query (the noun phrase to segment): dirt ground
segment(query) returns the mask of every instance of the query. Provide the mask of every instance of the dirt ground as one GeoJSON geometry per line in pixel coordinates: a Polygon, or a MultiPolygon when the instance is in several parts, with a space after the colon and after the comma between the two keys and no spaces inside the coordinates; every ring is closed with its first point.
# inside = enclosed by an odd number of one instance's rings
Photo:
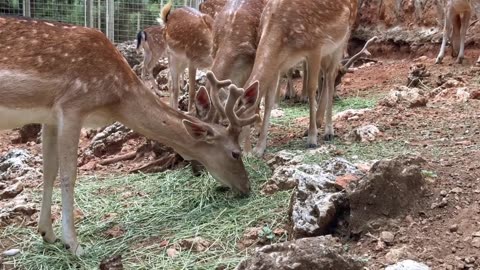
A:
{"type": "MultiPolygon", "coordinates": [[[[467,102],[460,102],[451,97],[437,100],[432,99],[425,107],[414,108],[377,106],[363,117],[351,120],[341,120],[334,123],[337,139],[341,141],[356,126],[371,123],[377,125],[382,133],[375,141],[380,142],[400,141],[408,145],[412,152],[418,153],[428,161],[428,170],[437,175],[430,178],[426,195],[420,199],[420,206],[405,216],[391,222],[388,226],[377,228],[377,232],[390,231],[395,233],[395,240],[391,245],[383,246],[378,244],[375,236],[364,236],[358,241],[345,239],[353,253],[371,256],[368,269],[382,269],[394,249],[429,265],[434,269],[480,269],[480,243],[475,242],[474,234],[480,234],[480,99],[471,99],[467,102]],[[437,205],[444,197],[447,204],[437,205]]],[[[410,66],[418,55],[388,54],[375,57],[378,62],[346,75],[340,93],[341,98],[357,97],[382,99],[393,86],[398,84],[405,85],[410,66]]],[[[473,66],[480,51],[468,48],[466,55],[467,61],[462,65],[455,65],[450,57],[446,57],[443,65],[434,65],[434,51],[420,60],[431,74],[426,80],[427,87],[433,89],[438,76],[452,73],[453,77],[460,76],[471,91],[480,90],[480,68],[473,66]]],[[[80,175],[125,173],[152,160],[153,157],[148,156],[140,159],[121,162],[112,165],[102,166],[97,163],[103,158],[95,158],[87,162],[80,160],[80,175]]],[[[4,154],[11,149],[16,148],[28,149],[33,155],[41,153],[41,145],[34,142],[18,145],[10,143],[18,136],[17,131],[1,131],[0,136],[0,153],[4,154]]],[[[302,130],[283,130],[273,127],[270,146],[278,146],[288,140],[302,138],[302,130]]],[[[145,139],[137,138],[127,141],[118,155],[128,153],[145,143],[145,139]]],[[[80,145],[80,154],[88,146],[89,141],[84,133],[80,145]]],[[[40,186],[40,180],[28,183],[27,189],[40,186]]],[[[28,226],[37,226],[33,216],[28,226]]],[[[295,85],[298,89],[302,86],[299,79],[295,85]]]]}

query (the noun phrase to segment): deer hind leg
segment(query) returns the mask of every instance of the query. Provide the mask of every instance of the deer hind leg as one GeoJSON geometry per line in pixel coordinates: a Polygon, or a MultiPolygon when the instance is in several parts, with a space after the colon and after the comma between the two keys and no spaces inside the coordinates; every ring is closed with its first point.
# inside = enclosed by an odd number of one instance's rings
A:
{"type": "Polygon", "coordinates": [[[61,111],[59,119],[58,136],[59,174],[60,174],[62,201],[62,219],[63,241],[66,248],[75,255],[79,256],[83,254],[83,251],[77,239],[77,236],[74,225],[74,189],[77,173],[77,152],[81,128],[82,119],[74,112],[61,111]]]}
{"type": "Polygon", "coordinates": [[[42,132],[42,142],[43,164],[43,191],[42,202],[39,221],[38,230],[44,240],[49,243],[55,242],[56,238],[52,226],[51,213],[52,195],[54,183],[58,173],[58,150],[57,145],[58,139],[56,126],[47,125],[43,125],[42,132]]]}
{"type": "Polygon", "coordinates": [[[293,85],[292,76],[293,78],[293,68],[292,68],[290,69],[289,69],[286,75],[287,77],[287,89],[285,97],[285,99],[293,99],[296,95],[295,96],[295,91],[293,85]]]}
{"type": "Polygon", "coordinates": [[[180,79],[182,73],[183,74],[186,66],[184,63],[178,62],[176,62],[170,55],[169,60],[169,61],[171,80],[170,99],[170,104],[172,108],[177,109],[178,109],[178,103],[180,87],[179,83],[180,79]]]}
{"type": "Polygon", "coordinates": [[[189,93],[188,112],[193,112],[193,111],[195,107],[195,101],[196,91],[195,87],[196,83],[196,73],[197,69],[191,63],[189,66],[189,81],[188,85],[189,93]]]}
{"type": "Polygon", "coordinates": [[[318,140],[317,120],[316,116],[317,108],[316,94],[318,85],[318,80],[321,69],[321,59],[316,53],[307,58],[308,63],[307,64],[308,73],[307,80],[307,88],[309,101],[310,117],[308,133],[307,144],[307,148],[313,148],[317,146],[318,140]]]}
{"type": "Polygon", "coordinates": [[[451,56],[453,57],[457,57],[459,52],[460,46],[461,20],[460,15],[454,15],[452,19],[452,30],[451,39],[452,51],[451,56]]]}
{"type": "Polygon", "coordinates": [[[303,80],[302,89],[302,93],[300,97],[300,102],[307,102],[308,94],[308,85],[309,73],[308,66],[306,61],[304,61],[302,62],[303,74],[303,80]]]}
{"type": "Polygon", "coordinates": [[[439,53],[436,59],[436,64],[441,64],[445,55],[446,46],[448,38],[449,35],[452,29],[452,19],[450,15],[451,13],[448,9],[447,14],[444,15],[444,24],[442,42],[439,53]]]}
{"type": "Polygon", "coordinates": [[[269,125],[270,120],[271,112],[275,104],[276,93],[278,88],[280,78],[277,73],[274,81],[275,85],[274,84],[272,89],[272,81],[268,82],[264,85],[266,91],[265,104],[265,108],[263,121],[261,126],[260,135],[257,143],[255,148],[254,148],[253,152],[255,156],[260,157],[264,154],[267,144],[267,137],[269,125]]]}
{"type": "Polygon", "coordinates": [[[152,74],[152,68],[153,70],[152,63],[152,57],[153,59],[152,53],[151,53],[146,50],[144,50],[144,56],[143,67],[141,76],[144,80],[148,78],[150,74],[151,76],[152,74]]]}
{"type": "Polygon", "coordinates": [[[325,141],[332,141],[334,138],[334,130],[332,121],[333,105],[333,99],[335,84],[335,80],[336,75],[333,68],[333,69],[331,69],[326,72],[325,73],[325,82],[326,102],[326,109],[325,107],[326,115],[326,120],[324,138],[325,141]]]}
{"type": "Polygon", "coordinates": [[[480,56],[479,56],[476,62],[476,65],[479,66],[480,64],[480,56]]]}
{"type": "Polygon", "coordinates": [[[323,67],[318,78],[318,85],[319,85],[318,89],[317,104],[318,104],[316,114],[316,118],[317,128],[319,128],[323,126],[323,122],[325,117],[325,111],[327,104],[327,91],[325,83],[326,83],[325,76],[325,70],[323,67]]]}
{"type": "Polygon", "coordinates": [[[468,30],[471,14],[470,12],[465,12],[461,18],[460,37],[460,46],[458,56],[456,62],[457,63],[461,64],[463,62],[464,56],[465,43],[467,28],[468,30]]]}

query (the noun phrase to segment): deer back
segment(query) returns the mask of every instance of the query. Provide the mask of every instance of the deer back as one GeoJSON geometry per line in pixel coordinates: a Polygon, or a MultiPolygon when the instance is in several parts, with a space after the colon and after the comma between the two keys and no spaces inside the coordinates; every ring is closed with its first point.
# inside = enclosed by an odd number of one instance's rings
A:
{"type": "Polygon", "coordinates": [[[181,7],[170,12],[166,15],[164,20],[165,24],[165,37],[169,50],[176,55],[184,56],[196,66],[200,68],[206,68],[210,66],[212,61],[211,53],[212,43],[212,35],[213,19],[208,15],[200,13],[199,11],[189,7],[181,7]]]}
{"type": "Polygon", "coordinates": [[[199,11],[210,16],[214,19],[215,19],[217,14],[222,10],[225,5],[227,1],[228,0],[206,0],[199,5],[199,11]]]}
{"type": "Polygon", "coordinates": [[[0,17],[0,97],[0,106],[25,108],[38,107],[51,107],[58,103],[68,103],[74,105],[82,104],[82,108],[87,110],[96,106],[105,106],[107,102],[113,104],[119,100],[127,90],[140,83],[124,58],[103,33],[94,29],[54,22],[31,19],[10,17],[0,17]]]}
{"type": "Polygon", "coordinates": [[[214,62],[212,66],[212,71],[221,79],[231,78],[235,84],[242,85],[246,77],[243,81],[239,81],[234,77],[236,71],[241,72],[242,69],[249,70],[253,64],[257,47],[259,28],[261,15],[268,0],[232,0],[227,3],[222,11],[218,14],[214,24],[214,43],[213,48],[214,62]]]}

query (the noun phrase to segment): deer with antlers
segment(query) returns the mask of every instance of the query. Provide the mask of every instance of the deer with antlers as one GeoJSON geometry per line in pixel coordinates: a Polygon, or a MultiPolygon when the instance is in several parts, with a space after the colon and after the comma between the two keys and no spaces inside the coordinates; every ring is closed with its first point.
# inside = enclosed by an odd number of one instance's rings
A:
{"type": "MultiPolygon", "coordinates": [[[[258,156],[263,155],[266,145],[270,114],[275,102],[276,92],[280,74],[302,60],[306,61],[308,73],[306,86],[310,105],[310,120],[307,143],[309,147],[317,146],[317,122],[316,115],[317,111],[316,92],[321,71],[324,67],[327,95],[326,101],[332,100],[333,92],[332,82],[335,81],[337,66],[341,59],[345,45],[350,35],[350,22],[352,14],[356,9],[352,10],[351,0],[328,1],[306,0],[269,0],[263,12],[260,25],[260,38],[252,71],[250,76],[245,85],[249,86],[259,86],[260,98],[265,97],[265,110],[259,139],[253,152],[258,156]],[[323,64],[327,56],[330,64],[323,64]]],[[[254,109],[249,112],[254,114],[254,109]]]]}
{"type": "Polygon", "coordinates": [[[74,226],[74,187],[77,175],[77,151],[82,126],[101,126],[117,121],[148,137],[171,147],[187,160],[193,159],[201,162],[216,180],[243,194],[250,193],[250,184],[242,159],[238,138],[242,126],[255,122],[255,117],[245,118],[243,112],[233,111],[231,104],[236,102],[235,98],[252,102],[247,107],[253,106],[252,92],[235,91],[224,109],[231,121],[227,127],[207,123],[172,108],[164,103],[144,85],[131,69],[125,59],[104,34],[97,30],[55,22],[9,17],[0,17],[0,97],[0,129],[10,129],[30,123],[42,123],[43,177],[43,196],[38,228],[44,240],[51,243],[56,239],[52,226],[51,213],[52,191],[57,174],[61,183],[63,241],[66,248],[76,255],[83,254],[74,226]]]}
{"type": "Polygon", "coordinates": [[[445,7],[443,35],[441,47],[438,55],[436,59],[436,64],[442,63],[445,53],[447,40],[450,39],[452,46],[452,57],[457,57],[456,63],[462,64],[464,57],[464,51],[466,35],[473,9],[473,0],[447,0],[445,7]]]}
{"type": "Polygon", "coordinates": [[[166,56],[166,51],[167,45],[164,38],[164,26],[151,26],[137,33],[137,43],[136,48],[137,52],[143,49],[144,54],[143,67],[141,77],[144,79],[151,75],[154,68],[158,63],[161,58],[166,56]]]}
{"type": "Polygon", "coordinates": [[[188,111],[192,112],[194,108],[196,75],[197,68],[208,68],[211,66],[213,59],[211,55],[212,41],[212,33],[213,19],[208,15],[202,13],[195,9],[188,7],[179,8],[172,11],[172,4],[170,1],[162,10],[160,15],[162,21],[165,25],[165,38],[167,45],[169,63],[172,85],[170,100],[171,107],[178,109],[179,83],[180,76],[188,66],[189,88],[189,98],[188,111]]]}

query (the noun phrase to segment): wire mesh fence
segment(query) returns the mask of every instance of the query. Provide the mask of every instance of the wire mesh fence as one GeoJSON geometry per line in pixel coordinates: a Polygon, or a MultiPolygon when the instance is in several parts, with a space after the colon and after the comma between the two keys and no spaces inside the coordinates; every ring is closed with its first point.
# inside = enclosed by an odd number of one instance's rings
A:
{"type": "MultiPolygon", "coordinates": [[[[34,18],[45,19],[98,28],[109,36],[110,39],[115,42],[121,42],[134,39],[138,31],[146,27],[153,25],[158,24],[157,19],[161,9],[169,0],[0,0],[0,15],[4,15],[25,16],[34,18]]],[[[174,7],[190,6],[198,9],[199,4],[204,0],[173,0],[174,7]]]]}

